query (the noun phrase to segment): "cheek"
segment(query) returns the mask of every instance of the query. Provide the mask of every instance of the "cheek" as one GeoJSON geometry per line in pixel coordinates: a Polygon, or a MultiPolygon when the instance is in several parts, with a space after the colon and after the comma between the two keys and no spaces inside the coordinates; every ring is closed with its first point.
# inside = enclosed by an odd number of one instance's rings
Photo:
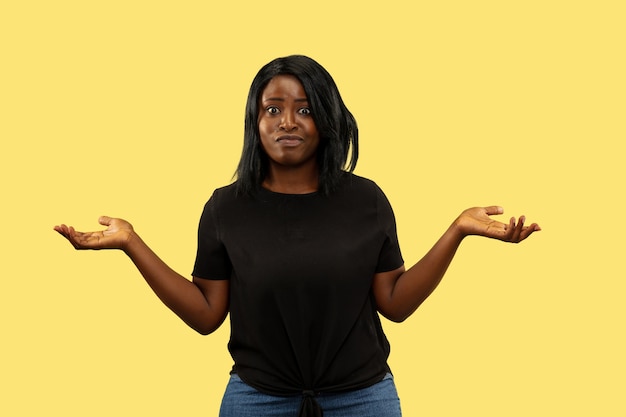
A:
{"type": "Polygon", "coordinates": [[[307,124],[307,129],[310,134],[319,136],[319,132],[313,120],[310,120],[307,124]]]}
{"type": "Polygon", "coordinates": [[[260,119],[258,123],[258,129],[259,135],[262,141],[266,137],[269,130],[269,127],[267,123],[262,119],[260,119]]]}

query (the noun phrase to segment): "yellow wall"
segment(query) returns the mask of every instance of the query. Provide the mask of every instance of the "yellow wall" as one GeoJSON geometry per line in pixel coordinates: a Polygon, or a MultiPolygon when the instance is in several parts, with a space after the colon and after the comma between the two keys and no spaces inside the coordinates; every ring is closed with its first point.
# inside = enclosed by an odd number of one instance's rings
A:
{"type": "Polygon", "coordinates": [[[132,416],[216,416],[231,362],[226,349],[228,326],[205,338],[193,333],[157,300],[121,252],[75,252],[51,227],[64,221],[82,230],[96,228],[99,214],[125,217],[173,268],[188,276],[194,259],[196,226],[203,204],[214,188],[230,182],[240,153],[245,98],[252,78],[261,65],[278,56],[300,53],[314,57],[332,73],[360,126],[362,145],[358,174],[372,178],[385,190],[396,212],[402,248],[407,262],[416,262],[462,209],[476,205],[502,204],[507,216],[525,214],[545,230],[518,246],[470,237],[464,244],[442,285],[416,314],[402,325],[384,322],[393,347],[391,359],[406,416],[616,416],[625,414],[624,265],[624,163],[625,117],[624,8],[619,1],[384,1],[368,7],[364,1],[260,2],[64,1],[5,2],[0,8],[1,261],[0,266],[0,416],[132,416]]]}

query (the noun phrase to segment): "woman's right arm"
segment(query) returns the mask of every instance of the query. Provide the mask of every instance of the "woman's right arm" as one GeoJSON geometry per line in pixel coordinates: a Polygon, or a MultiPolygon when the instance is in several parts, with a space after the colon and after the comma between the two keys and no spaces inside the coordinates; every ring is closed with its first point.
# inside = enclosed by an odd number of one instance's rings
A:
{"type": "Polygon", "coordinates": [[[129,223],[123,220],[104,216],[99,219],[100,224],[107,226],[107,230],[96,232],[78,232],[64,224],[53,228],[66,238],[77,249],[121,249],[126,253],[136,266],[146,281],[163,303],[192,328],[202,334],[209,334],[216,330],[223,322],[228,312],[229,280],[210,280],[195,278],[191,281],[174,271],[157,256],[142,240],[129,223]]]}

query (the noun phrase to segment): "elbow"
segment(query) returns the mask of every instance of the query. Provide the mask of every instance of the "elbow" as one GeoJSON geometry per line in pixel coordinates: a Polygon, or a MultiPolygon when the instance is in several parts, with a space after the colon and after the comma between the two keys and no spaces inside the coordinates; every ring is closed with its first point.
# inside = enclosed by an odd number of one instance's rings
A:
{"type": "Polygon", "coordinates": [[[394,317],[390,318],[391,321],[395,323],[402,323],[410,316],[408,315],[404,315],[406,316],[402,316],[394,317]]]}
{"type": "Polygon", "coordinates": [[[381,315],[390,321],[396,323],[402,323],[407,319],[416,311],[418,306],[413,307],[415,308],[405,309],[386,309],[384,310],[379,308],[378,310],[381,315]]]}
{"type": "Polygon", "coordinates": [[[401,323],[405,321],[410,315],[411,314],[386,314],[381,312],[382,315],[387,319],[392,322],[397,323],[401,323]]]}
{"type": "Polygon", "coordinates": [[[198,333],[203,336],[206,336],[212,333],[214,330],[202,327],[198,327],[192,326],[193,330],[194,330],[198,333]]]}
{"type": "Polygon", "coordinates": [[[216,331],[222,324],[225,321],[227,314],[223,314],[217,318],[213,317],[209,319],[199,321],[191,323],[186,323],[199,334],[204,336],[209,335],[216,331]]]}
{"type": "Polygon", "coordinates": [[[201,335],[206,336],[211,334],[216,331],[219,326],[215,326],[211,327],[207,326],[203,326],[199,325],[201,326],[191,326],[195,331],[201,335]]]}

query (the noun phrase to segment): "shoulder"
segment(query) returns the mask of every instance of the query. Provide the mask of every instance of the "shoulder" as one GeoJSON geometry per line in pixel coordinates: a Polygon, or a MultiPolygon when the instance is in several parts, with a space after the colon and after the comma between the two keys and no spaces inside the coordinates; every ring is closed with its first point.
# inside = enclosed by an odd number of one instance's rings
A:
{"type": "Polygon", "coordinates": [[[228,212],[236,202],[236,190],[235,183],[215,189],[208,199],[204,204],[202,218],[211,218],[215,221],[217,221],[218,213],[228,212]]]}
{"type": "Polygon", "coordinates": [[[342,176],[341,181],[342,186],[356,187],[357,188],[368,189],[377,188],[375,182],[370,179],[348,172],[344,172],[342,176]]]}
{"type": "Polygon", "coordinates": [[[372,180],[349,172],[345,172],[342,178],[341,182],[340,191],[347,192],[362,193],[362,194],[375,196],[376,195],[382,195],[383,193],[379,186],[372,180]]]}
{"type": "Polygon", "coordinates": [[[222,204],[230,200],[234,200],[236,197],[236,182],[225,186],[215,189],[206,204],[209,205],[217,205],[222,204]]]}
{"type": "Polygon", "coordinates": [[[233,182],[233,183],[220,187],[214,190],[214,195],[217,194],[229,196],[235,196],[237,188],[237,182],[233,182]]]}
{"type": "Polygon", "coordinates": [[[241,215],[246,209],[246,204],[241,202],[246,199],[239,198],[236,189],[236,182],[231,184],[215,189],[208,200],[204,205],[200,221],[201,225],[207,224],[214,228],[217,225],[222,225],[230,219],[241,215]]]}
{"type": "Polygon", "coordinates": [[[381,188],[373,180],[350,173],[346,173],[343,179],[342,190],[346,197],[360,205],[373,205],[379,213],[387,213],[392,212],[392,208],[388,198],[381,188]]]}

